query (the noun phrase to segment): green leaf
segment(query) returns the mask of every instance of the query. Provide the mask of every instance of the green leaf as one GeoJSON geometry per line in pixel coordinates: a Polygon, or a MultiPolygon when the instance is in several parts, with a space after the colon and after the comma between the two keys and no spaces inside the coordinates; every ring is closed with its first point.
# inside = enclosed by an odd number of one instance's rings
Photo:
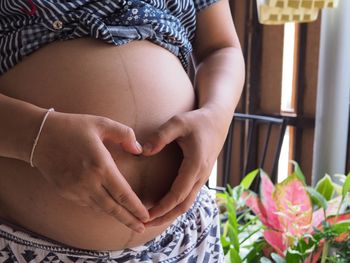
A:
{"type": "Polygon", "coordinates": [[[289,249],[287,251],[286,258],[286,262],[291,263],[300,263],[302,259],[300,255],[297,253],[293,253],[296,252],[289,249]]]}
{"type": "MultiPolygon", "coordinates": [[[[348,191],[349,193],[350,187],[350,173],[349,171],[348,175],[347,175],[342,188],[342,197],[341,204],[342,204],[347,195],[348,191]]],[[[341,205],[340,204],[337,214],[339,214],[341,205]]]]}
{"type": "Polygon", "coordinates": [[[235,207],[233,203],[233,199],[230,197],[229,196],[229,201],[227,203],[228,219],[231,226],[237,231],[238,226],[237,222],[237,218],[236,211],[235,207]]]}
{"type": "Polygon", "coordinates": [[[335,191],[338,195],[342,195],[342,186],[334,182],[333,181],[333,186],[335,191]]]}
{"type": "Polygon", "coordinates": [[[291,161],[294,165],[294,173],[304,184],[305,186],[306,182],[305,177],[299,165],[296,161],[292,160],[291,161]]]}
{"type": "Polygon", "coordinates": [[[258,259],[262,257],[263,251],[263,249],[266,245],[266,241],[262,239],[258,239],[260,240],[257,240],[252,244],[251,249],[247,255],[241,260],[248,263],[254,263],[258,262],[258,259]]]}
{"type": "Polygon", "coordinates": [[[227,236],[228,229],[229,223],[227,220],[224,224],[223,232],[222,236],[225,237],[227,236]]]}
{"type": "Polygon", "coordinates": [[[223,199],[227,199],[227,195],[225,193],[217,192],[216,194],[216,198],[223,199]]]}
{"type": "Polygon", "coordinates": [[[230,255],[231,263],[242,263],[242,261],[237,251],[233,248],[231,248],[230,251],[230,255]]]}
{"type": "Polygon", "coordinates": [[[327,201],[331,199],[333,195],[335,190],[331,177],[327,174],[320,180],[319,180],[315,188],[317,192],[324,196],[324,197],[327,201]]]}
{"type": "Polygon", "coordinates": [[[301,239],[297,242],[297,244],[294,248],[294,250],[298,250],[300,253],[300,255],[304,255],[307,248],[307,244],[305,240],[301,239]]]}
{"type": "Polygon", "coordinates": [[[254,170],[244,177],[240,184],[244,189],[248,190],[250,187],[253,181],[258,174],[260,170],[261,169],[257,169],[255,170],[254,170]]]}
{"type": "Polygon", "coordinates": [[[346,179],[346,175],[342,174],[335,173],[333,176],[334,178],[338,178],[337,179],[336,181],[333,181],[333,185],[338,195],[342,195],[342,187],[346,179]]]}
{"type": "Polygon", "coordinates": [[[344,199],[348,191],[349,193],[350,189],[350,173],[348,173],[348,174],[345,181],[343,185],[342,192],[343,199],[344,199]]]}
{"type": "Polygon", "coordinates": [[[339,222],[332,225],[331,224],[331,229],[337,234],[339,235],[343,233],[349,232],[350,228],[350,220],[345,220],[340,222],[339,222]]]}
{"type": "Polygon", "coordinates": [[[244,188],[240,185],[237,186],[232,189],[232,197],[235,201],[237,204],[241,196],[244,189],[242,189],[244,188]]]}
{"type": "Polygon", "coordinates": [[[307,186],[306,188],[311,198],[312,202],[317,204],[320,208],[321,207],[326,211],[328,206],[327,201],[324,196],[317,191],[311,187],[307,186]]]}
{"type": "Polygon", "coordinates": [[[230,242],[223,236],[220,237],[220,238],[222,246],[225,247],[226,247],[230,246],[230,242]]]}
{"type": "Polygon", "coordinates": [[[228,184],[227,183],[226,189],[229,195],[232,196],[232,190],[233,190],[231,186],[228,184]]]}
{"type": "Polygon", "coordinates": [[[335,173],[333,176],[336,178],[338,178],[338,179],[341,183],[342,185],[344,183],[346,179],[346,175],[344,174],[335,173]]]}
{"type": "Polygon", "coordinates": [[[230,239],[231,243],[238,252],[240,248],[240,246],[238,237],[238,233],[236,229],[234,229],[230,224],[228,230],[228,235],[230,239]]]}
{"type": "Polygon", "coordinates": [[[313,252],[318,244],[315,245],[315,239],[312,235],[307,233],[307,234],[304,235],[304,238],[299,239],[296,245],[291,249],[289,249],[289,252],[293,254],[297,254],[299,255],[301,259],[305,259],[309,254],[313,252]],[[303,239],[307,236],[312,237],[306,241],[306,239],[303,239]]]}
{"type": "Polygon", "coordinates": [[[276,263],[286,263],[285,259],[279,255],[275,253],[271,253],[271,257],[275,262],[276,263]]]}

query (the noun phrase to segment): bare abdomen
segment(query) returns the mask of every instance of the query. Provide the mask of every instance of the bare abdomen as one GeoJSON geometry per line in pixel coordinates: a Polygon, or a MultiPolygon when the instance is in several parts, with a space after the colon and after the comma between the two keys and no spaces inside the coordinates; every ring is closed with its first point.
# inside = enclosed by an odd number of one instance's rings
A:
{"type": "MultiPolygon", "coordinates": [[[[166,50],[147,41],[136,41],[124,46],[114,46],[89,38],[50,43],[27,58],[0,78],[0,93],[32,103],[45,108],[54,107],[56,111],[71,113],[83,113],[104,116],[132,127],[135,131],[138,140],[142,143],[149,134],[177,113],[191,110],[194,105],[194,93],[191,83],[177,58],[166,50]]],[[[65,244],[80,248],[102,250],[115,250],[141,244],[151,239],[165,229],[166,225],[147,229],[144,234],[135,234],[107,214],[94,212],[88,208],[78,206],[60,197],[43,178],[37,170],[25,163],[14,159],[0,158],[0,216],[29,230],[65,244]]],[[[182,154],[179,147],[173,142],[159,154],[153,157],[138,157],[120,152],[112,153],[117,165],[132,187],[148,207],[152,206],[169,188],[176,174],[182,159],[182,154]]]]}

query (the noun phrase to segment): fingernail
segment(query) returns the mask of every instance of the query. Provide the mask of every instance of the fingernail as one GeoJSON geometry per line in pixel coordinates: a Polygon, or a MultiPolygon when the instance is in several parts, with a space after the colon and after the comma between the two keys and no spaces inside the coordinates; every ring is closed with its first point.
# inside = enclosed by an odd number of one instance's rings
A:
{"type": "Polygon", "coordinates": [[[136,146],[140,153],[141,151],[142,153],[143,148],[142,147],[138,141],[136,141],[136,146]]]}
{"type": "Polygon", "coordinates": [[[143,150],[147,152],[151,152],[152,150],[152,145],[149,143],[147,143],[143,146],[143,150]]]}
{"type": "Polygon", "coordinates": [[[144,223],[148,221],[149,221],[150,218],[148,217],[143,217],[139,219],[144,223]]]}

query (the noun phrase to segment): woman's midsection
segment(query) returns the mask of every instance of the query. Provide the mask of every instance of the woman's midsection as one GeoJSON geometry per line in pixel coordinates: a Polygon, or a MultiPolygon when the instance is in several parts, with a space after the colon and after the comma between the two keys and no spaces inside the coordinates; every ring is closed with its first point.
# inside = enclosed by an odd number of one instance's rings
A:
{"type": "MultiPolygon", "coordinates": [[[[133,128],[138,139],[141,143],[162,124],[176,114],[194,109],[194,93],[191,83],[177,58],[166,50],[147,41],[135,41],[123,46],[109,45],[103,42],[89,38],[84,38],[49,44],[25,59],[6,74],[0,77],[0,93],[47,108],[52,107],[61,112],[90,114],[108,117],[133,128]]],[[[143,234],[136,234],[107,214],[95,212],[86,207],[81,207],[60,197],[38,172],[25,163],[14,159],[0,158],[0,216],[31,231],[68,245],[87,249],[106,250],[115,250],[144,243],[163,231],[167,225],[147,229],[143,234]]],[[[134,156],[118,150],[113,150],[113,145],[107,145],[119,169],[146,206],[150,207],[165,194],[177,173],[183,155],[176,143],[172,143],[157,155],[150,157],[134,156]]]]}

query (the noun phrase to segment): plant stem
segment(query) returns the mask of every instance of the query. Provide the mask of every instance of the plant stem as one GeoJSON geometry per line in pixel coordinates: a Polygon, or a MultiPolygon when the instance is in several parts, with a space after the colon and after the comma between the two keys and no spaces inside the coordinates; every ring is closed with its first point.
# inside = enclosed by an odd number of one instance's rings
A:
{"type": "Polygon", "coordinates": [[[323,248],[322,254],[321,263],[325,263],[328,256],[329,247],[329,243],[330,242],[326,241],[323,248]]]}
{"type": "Polygon", "coordinates": [[[257,220],[255,219],[253,219],[249,221],[244,225],[242,227],[240,230],[240,232],[242,232],[248,227],[255,223],[257,220]]]}
{"type": "Polygon", "coordinates": [[[250,210],[247,210],[243,212],[237,219],[237,221],[240,221],[244,216],[250,212],[250,210]]]}
{"type": "Polygon", "coordinates": [[[250,234],[239,243],[242,244],[252,236],[256,233],[262,229],[260,228],[258,229],[257,229],[251,233],[248,233],[250,234]]]}

